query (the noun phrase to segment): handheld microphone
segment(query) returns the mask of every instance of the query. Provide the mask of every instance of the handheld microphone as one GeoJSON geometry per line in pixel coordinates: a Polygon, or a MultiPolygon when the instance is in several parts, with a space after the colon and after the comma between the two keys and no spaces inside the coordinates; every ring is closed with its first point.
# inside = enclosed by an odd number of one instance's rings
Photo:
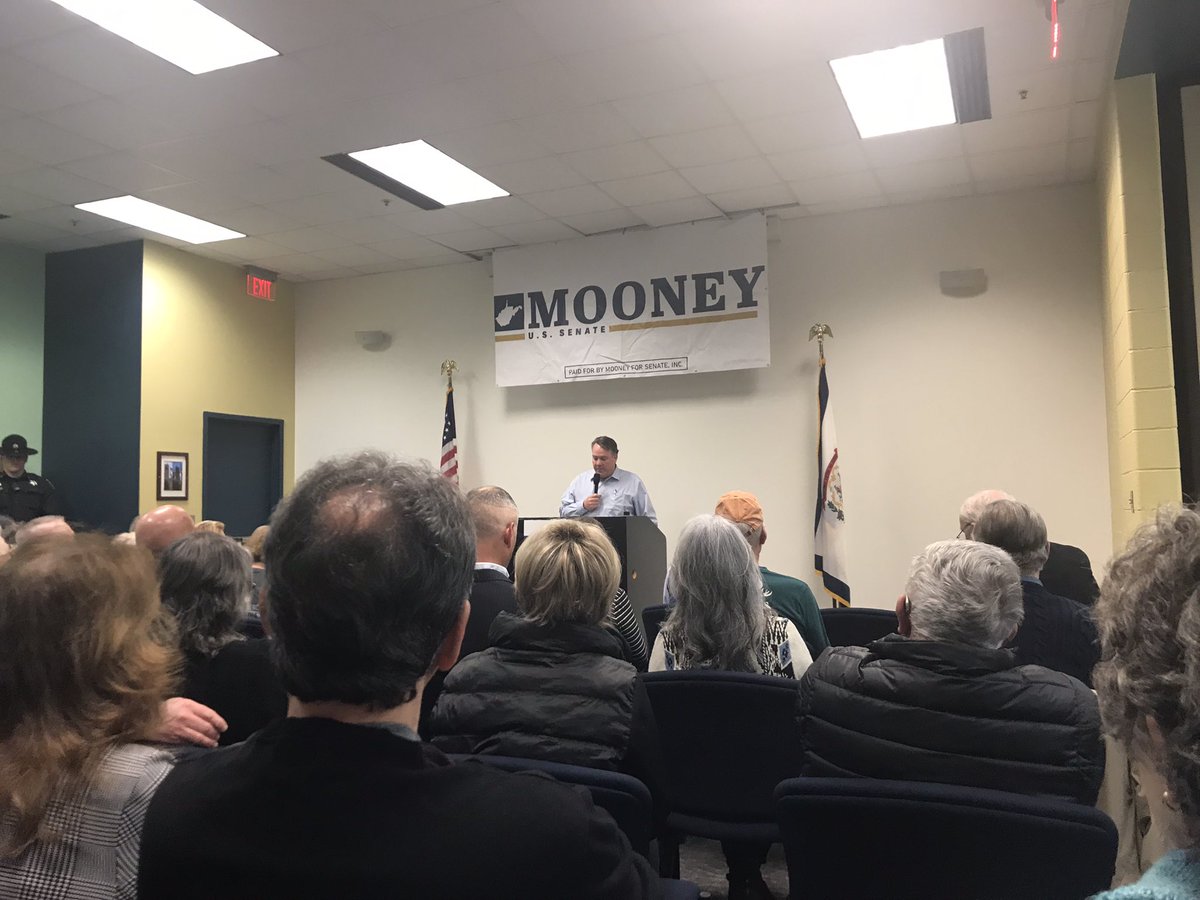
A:
{"type": "Polygon", "coordinates": [[[598,490],[601,479],[601,476],[597,473],[595,473],[592,478],[593,486],[593,493],[598,493],[598,490]]]}

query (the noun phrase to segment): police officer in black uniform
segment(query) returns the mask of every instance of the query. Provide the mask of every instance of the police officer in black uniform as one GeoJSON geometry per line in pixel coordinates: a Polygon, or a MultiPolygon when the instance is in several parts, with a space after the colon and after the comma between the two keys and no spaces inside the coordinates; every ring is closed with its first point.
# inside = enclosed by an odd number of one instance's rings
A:
{"type": "Polygon", "coordinates": [[[25,467],[28,457],[37,454],[38,450],[29,448],[25,436],[12,434],[5,437],[0,444],[0,514],[9,516],[20,523],[45,515],[62,515],[61,506],[52,483],[44,477],[27,472],[25,467]]]}

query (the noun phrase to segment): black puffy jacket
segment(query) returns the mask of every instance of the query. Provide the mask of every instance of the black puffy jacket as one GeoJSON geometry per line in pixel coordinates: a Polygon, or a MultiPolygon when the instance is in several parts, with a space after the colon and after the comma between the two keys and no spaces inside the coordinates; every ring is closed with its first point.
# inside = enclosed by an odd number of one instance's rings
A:
{"type": "Polygon", "coordinates": [[[660,801],[661,759],[651,705],[633,665],[625,660],[620,636],[602,626],[568,623],[543,626],[504,611],[495,618],[489,636],[492,647],[462,659],[448,674],[428,725],[433,743],[445,752],[489,754],[544,760],[625,772],[641,779],[660,801]]]}
{"type": "Polygon", "coordinates": [[[961,644],[911,640],[894,634],[865,647],[835,647],[823,653],[801,678],[798,712],[805,759],[804,774],[831,777],[858,776],[942,783],[995,789],[1095,804],[1104,770],[1104,754],[1096,696],[1075,678],[1037,666],[1017,666],[1012,651],[984,649],[961,644]]]}

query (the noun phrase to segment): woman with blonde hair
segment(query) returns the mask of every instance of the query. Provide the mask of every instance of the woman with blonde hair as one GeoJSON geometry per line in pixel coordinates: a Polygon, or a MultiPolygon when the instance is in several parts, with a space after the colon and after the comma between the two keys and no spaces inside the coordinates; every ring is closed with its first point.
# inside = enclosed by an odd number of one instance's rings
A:
{"type": "Polygon", "coordinates": [[[17,548],[0,570],[0,895],[69,900],[136,896],[137,861],[142,825],[151,795],[168,772],[173,761],[164,751],[139,743],[153,738],[161,726],[160,711],[178,661],[170,620],[161,607],[151,558],[142,550],[116,544],[101,536],[80,536],[68,541],[36,541],[17,548]]]}
{"type": "Polygon", "coordinates": [[[1171,849],[1134,884],[1097,896],[1096,900],[1178,900],[1200,897],[1200,511],[1176,508],[1161,509],[1155,522],[1142,527],[1112,564],[1094,612],[1101,637],[1101,661],[1092,673],[1105,729],[1128,747],[1134,774],[1156,827],[1171,849]]]}
{"type": "Polygon", "coordinates": [[[449,673],[430,720],[433,742],[444,750],[532,758],[626,772],[642,779],[656,796],[661,779],[657,733],[649,701],[634,666],[624,658],[622,638],[607,625],[619,579],[619,556],[601,527],[593,522],[562,518],[548,523],[521,544],[515,562],[515,593],[520,616],[502,611],[492,623],[489,649],[465,657],[449,673]]]}

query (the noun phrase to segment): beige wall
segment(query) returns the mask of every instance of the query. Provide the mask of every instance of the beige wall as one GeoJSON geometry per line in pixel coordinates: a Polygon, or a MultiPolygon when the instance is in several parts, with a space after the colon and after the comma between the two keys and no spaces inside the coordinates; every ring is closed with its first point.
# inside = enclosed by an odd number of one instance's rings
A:
{"type": "Polygon", "coordinates": [[[284,488],[289,491],[294,478],[295,418],[294,308],[288,285],[280,285],[280,298],[272,302],[253,299],[245,293],[245,275],[240,268],[185,253],[153,242],[145,242],[143,282],[142,403],[139,507],[143,512],[156,506],[156,451],[189,452],[189,500],[180,503],[199,520],[201,516],[204,411],[284,419],[284,488]]]}
{"type": "Polygon", "coordinates": [[[1101,128],[1099,171],[1097,181],[1102,222],[1104,351],[1114,547],[1121,548],[1137,525],[1149,518],[1161,503],[1180,501],[1181,483],[1167,285],[1155,78],[1151,74],[1114,82],[1101,128]]]}
{"type": "Polygon", "coordinates": [[[1094,189],[1080,185],[782,221],[768,248],[772,366],[766,369],[501,389],[495,385],[491,279],[484,263],[297,285],[297,456],[301,470],[327,454],[368,446],[435,460],[439,450],[444,389],[438,365],[449,356],[461,366],[455,381],[463,487],[492,482],[508,487],[526,515],[555,514],[564,486],[588,465],[588,443],[598,432],[611,434],[622,444],[621,463],[646,479],[670,547],[689,516],[711,511],[719,494],[730,489],[752,490],[764,501],[768,535],[763,564],[812,581],[816,349],[806,338],[813,322],[827,322],[837,336],[826,346],[845,485],[851,584],[857,606],[893,606],[913,555],[931,541],[955,537],[961,499],[982,487],[1004,488],[1028,500],[1044,513],[1054,538],[1083,547],[1100,567],[1111,552],[1102,346],[1099,236],[1094,189]],[[938,292],[939,270],[984,266],[991,286],[981,297],[954,300],[938,292]],[[355,343],[354,330],[391,331],[394,343],[386,352],[366,352],[355,343]]]}

